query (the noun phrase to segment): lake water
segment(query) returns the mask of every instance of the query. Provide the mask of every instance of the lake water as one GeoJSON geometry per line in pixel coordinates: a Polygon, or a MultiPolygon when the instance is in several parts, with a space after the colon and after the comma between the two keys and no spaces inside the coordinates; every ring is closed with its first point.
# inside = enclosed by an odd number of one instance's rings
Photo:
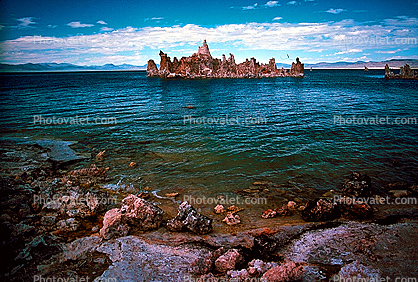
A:
{"type": "Polygon", "coordinates": [[[299,192],[310,187],[319,192],[339,188],[350,171],[356,170],[369,174],[377,185],[397,181],[416,182],[418,178],[418,125],[412,121],[418,119],[418,83],[414,81],[385,81],[383,71],[372,70],[367,73],[361,70],[314,70],[302,78],[175,80],[164,80],[157,78],[147,78],[145,72],[106,72],[1,74],[0,120],[2,137],[23,137],[35,139],[53,139],[77,141],[74,150],[95,154],[106,149],[103,165],[109,166],[115,182],[144,186],[148,185],[162,189],[173,187],[195,190],[207,194],[244,189],[255,181],[264,180],[293,187],[299,192]],[[371,124],[377,117],[390,123],[401,122],[410,124],[371,124]],[[135,168],[127,166],[132,161],[139,165],[135,168]],[[56,124],[47,124],[55,117],[56,124]]]}

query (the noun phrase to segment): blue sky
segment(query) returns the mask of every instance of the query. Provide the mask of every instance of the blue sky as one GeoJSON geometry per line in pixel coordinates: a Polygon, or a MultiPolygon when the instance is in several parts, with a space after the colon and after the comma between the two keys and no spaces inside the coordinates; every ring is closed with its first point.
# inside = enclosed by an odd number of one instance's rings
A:
{"type": "Polygon", "coordinates": [[[84,65],[100,65],[108,63],[144,65],[150,57],[159,63],[159,49],[174,57],[190,56],[206,38],[214,58],[225,54],[234,53],[237,63],[252,57],[264,63],[274,56],[277,62],[289,63],[298,55],[304,63],[347,61],[377,61],[398,58],[418,58],[418,0],[406,1],[378,1],[276,0],[232,1],[228,0],[196,1],[113,1],[103,0],[77,1],[39,1],[1,0],[0,5],[0,61],[6,63],[70,63],[84,65]]]}

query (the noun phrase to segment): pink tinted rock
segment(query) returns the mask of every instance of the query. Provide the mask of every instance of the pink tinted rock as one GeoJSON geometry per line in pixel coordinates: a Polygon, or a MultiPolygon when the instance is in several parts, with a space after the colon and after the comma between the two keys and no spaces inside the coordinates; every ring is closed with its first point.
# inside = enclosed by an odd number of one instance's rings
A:
{"type": "Polygon", "coordinates": [[[119,237],[126,236],[128,233],[130,229],[122,220],[122,214],[120,210],[115,208],[108,211],[106,213],[103,220],[103,226],[100,230],[100,236],[105,239],[110,239],[114,237],[119,237]]]}
{"type": "Polygon", "coordinates": [[[102,229],[100,231],[100,236],[106,239],[110,239],[116,236],[126,236],[130,230],[140,230],[145,231],[147,230],[158,229],[162,222],[164,211],[145,200],[134,195],[128,195],[122,202],[122,207],[119,209],[112,209],[107,212],[104,217],[102,229]]]}
{"type": "Polygon", "coordinates": [[[227,225],[231,225],[230,226],[239,224],[241,222],[240,219],[239,215],[235,214],[231,213],[233,212],[228,212],[226,217],[221,221],[225,222],[227,225]]]}
{"type": "Polygon", "coordinates": [[[274,267],[270,269],[262,276],[265,282],[284,282],[297,281],[302,278],[303,274],[303,267],[299,265],[294,262],[290,262],[274,267]]]}
{"type": "Polygon", "coordinates": [[[268,209],[263,212],[262,213],[261,217],[266,219],[267,218],[272,218],[276,216],[277,214],[277,212],[276,211],[271,209],[268,209]]]}
{"type": "Polygon", "coordinates": [[[216,270],[222,273],[226,273],[229,270],[233,270],[243,259],[242,255],[241,255],[237,249],[230,249],[224,254],[219,257],[215,262],[215,266],[216,270]]]}

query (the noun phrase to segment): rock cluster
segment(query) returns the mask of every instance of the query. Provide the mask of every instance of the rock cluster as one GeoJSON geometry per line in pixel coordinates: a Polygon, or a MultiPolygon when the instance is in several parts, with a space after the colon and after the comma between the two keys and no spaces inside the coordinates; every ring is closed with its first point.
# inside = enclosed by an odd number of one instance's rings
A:
{"type": "Polygon", "coordinates": [[[164,213],[161,209],[145,200],[134,195],[130,195],[122,200],[122,207],[119,209],[115,208],[110,210],[105,214],[103,222],[103,227],[100,231],[100,235],[105,239],[110,239],[114,237],[126,236],[131,229],[146,230],[158,229],[162,222],[164,213]]]}
{"type": "Polygon", "coordinates": [[[352,172],[352,173],[346,181],[343,186],[342,193],[345,195],[359,197],[365,197],[370,196],[372,192],[371,189],[371,180],[369,176],[356,172],[352,172]]]}
{"type": "Polygon", "coordinates": [[[349,197],[343,196],[337,200],[333,203],[326,199],[322,199],[320,198],[309,201],[304,209],[301,214],[302,218],[306,221],[324,221],[333,220],[342,217],[347,219],[358,220],[363,220],[372,218],[373,214],[373,209],[368,203],[357,200],[349,197]]]}
{"type": "Polygon", "coordinates": [[[188,57],[182,57],[179,61],[175,56],[172,63],[171,58],[160,50],[160,70],[152,59],[148,61],[147,70],[147,77],[175,78],[251,78],[274,77],[303,77],[304,73],[304,65],[296,57],[296,63],[292,63],[292,67],[288,73],[284,68],[278,70],[274,58],[270,59],[268,64],[261,64],[257,62],[255,58],[247,59],[244,63],[237,64],[232,53],[227,60],[224,54],[221,59],[213,58],[205,39],[202,46],[198,48],[198,52],[188,57]]]}
{"type": "Polygon", "coordinates": [[[394,74],[392,70],[390,68],[388,64],[386,64],[385,67],[385,79],[407,79],[418,80],[418,73],[417,71],[413,71],[408,64],[404,64],[406,65],[402,67],[400,67],[400,73],[398,74],[394,74]]]}
{"type": "Polygon", "coordinates": [[[242,208],[234,205],[229,206],[226,210],[225,207],[222,205],[218,205],[214,207],[214,213],[217,214],[225,214],[226,212],[226,217],[221,221],[223,222],[230,226],[239,224],[241,221],[240,217],[237,213],[245,209],[242,208]]]}
{"type": "Polygon", "coordinates": [[[288,216],[292,214],[292,211],[296,209],[297,205],[294,201],[289,201],[288,204],[286,204],[280,207],[273,210],[272,209],[268,209],[262,212],[261,218],[272,218],[278,216],[288,216]]]}
{"type": "Polygon", "coordinates": [[[372,191],[371,178],[358,172],[352,172],[350,176],[346,180],[343,185],[341,192],[344,195],[334,195],[334,198],[332,202],[328,199],[324,198],[320,198],[309,200],[301,214],[302,218],[306,221],[322,221],[333,220],[340,217],[348,219],[361,220],[369,219],[373,217],[373,209],[369,204],[363,200],[371,197],[373,191],[372,191]]]}
{"type": "Polygon", "coordinates": [[[309,200],[305,208],[302,212],[301,214],[302,218],[306,221],[323,221],[332,220],[338,217],[339,213],[338,212],[338,208],[336,204],[332,203],[326,199],[315,199],[310,201],[309,200]]]}
{"type": "Polygon", "coordinates": [[[187,230],[197,234],[206,234],[212,232],[212,219],[209,218],[203,215],[198,213],[189,203],[185,201],[180,205],[178,209],[178,213],[176,217],[167,222],[167,228],[171,231],[178,231],[187,230]]]}

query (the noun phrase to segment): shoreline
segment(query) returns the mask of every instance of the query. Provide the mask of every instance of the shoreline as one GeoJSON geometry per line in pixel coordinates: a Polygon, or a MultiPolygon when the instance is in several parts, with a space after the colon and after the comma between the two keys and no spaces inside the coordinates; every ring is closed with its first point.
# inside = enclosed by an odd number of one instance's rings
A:
{"type": "MultiPolygon", "coordinates": [[[[8,231],[3,236],[4,242],[16,242],[11,245],[6,244],[9,254],[16,256],[16,260],[8,260],[2,277],[17,282],[22,276],[21,270],[26,269],[31,276],[41,273],[44,277],[61,274],[69,266],[62,262],[77,261],[91,264],[96,259],[103,262],[95,274],[89,273],[94,278],[117,274],[108,267],[113,264],[117,269],[117,264],[108,249],[98,254],[98,249],[107,248],[116,242],[121,242],[130,246],[138,244],[151,249],[165,246],[174,257],[179,250],[192,253],[203,244],[202,252],[213,252],[220,248],[229,249],[238,249],[247,264],[253,259],[266,258],[269,262],[285,263],[278,255],[267,255],[271,251],[268,246],[272,244],[278,248],[277,244],[283,237],[287,238],[280,248],[287,248],[305,236],[352,228],[353,224],[367,229],[374,225],[377,229],[416,228],[418,213],[415,205],[401,207],[397,205],[375,205],[376,210],[373,218],[359,221],[339,218],[322,222],[306,222],[301,217],[299,211],[294,210],[290,216],[280,216],[265,219],[261,217],[262,206],[257,213],[252,206],[243,206],[244,210],[237,213],[241,218],[241,224],[230,226],[221,221],[225,215],[213,213],[214,204],[205,209],[195,206],[198,212],[210,217],[213,221],[213,231],[205,235],[198,235],[187,232],[176,232],[168,231],[164,224],[155,231],[139,231],[107,241],[99,237],[99,231],[103,225],[103,218],[110,209],[120,207],[121,202],[130,192],[121,193],[103,188],[103,184],[108,183],[107,168],[94,165],[95,158],[91,158],[92,166],[74,170],[69,170],[65,160],[51,161],[47,154],[51,152],[48,141],[37,143],[15,143],[1,140],[3,151],[1,155],[3,166],[1,173],[2,200],[1,225],[8,231]],[[88,242],[70,259],[61,251],[75,246],[84,241],[88,242]],[[39,202],[34,201],[34,195],[40,195],[67,200],[64,210],[63,201],[39,202]],[[45,244],[37,250],[34,245],[41,238],[45,244]],[[111,202],[103,203],[99,199],[117,199],[111,202]],[[270,243],[265,245],[258,241],[268,239],[270,243]],[[76,197],[75,205],[71,206],[71,197],[76,197]],[[186,248],[193,245],[192,251],[186,248]],[[262,255],[256,252],[267,252],[262,255]]],[[[173,199],[164,195],[174,191],[157,191],[151,189],[145,192],[137,195],[151,203],[156,203],[165,213],[163,221],[167,222],[176,215],[181,193],[173,199]]],[[[348,263],[320,267],[305,260],[305,264],[321,270],[328,279],[348,263]]],[[[233,277],[229,274],[220,272],[214,265],[205,274],[213,272],[216,277],[233,277]]],[[[256,187],[260,187],[275,190],[271,183],[254,183],[256,187]]],[[[258,192],[244,190],[240,192],[255,196],[258,192]]],[[[189,275],[197,278],[201,275],[200,270],[189,275]]],[[[177,278],[176,273],[165,270],[167,274],[177,278]]],[[[289,250],[287,258],[295,255],[289,250]]],[[[394,184],[392,188],[397,188],[401,184],[394,184]]],[[[127,257],[135,254],[126,252],[127,257]]],[[[363,264],[372,262],[364,259],[363,264]]],[[[297,203],[301,207],[307,203],[297,203]]],[[[188,275],[186,270],[182,275],[188,275]]],[[[358,236],[365,235],[360,232],[358,236]]]]}

